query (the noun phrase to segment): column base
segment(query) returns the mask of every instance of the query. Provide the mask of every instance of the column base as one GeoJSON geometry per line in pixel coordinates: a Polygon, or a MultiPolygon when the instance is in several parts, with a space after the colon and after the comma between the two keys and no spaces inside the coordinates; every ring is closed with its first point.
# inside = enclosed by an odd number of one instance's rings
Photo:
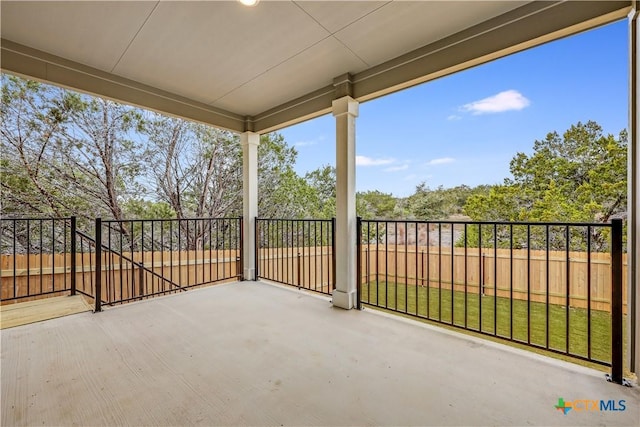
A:
{"type": "Polygon", "coordinates": [[[255,273],[255,269],[253,268],[245,268],[243,271],[243,280],[246,281],[256,281],[257,279],[255,273]]]}
{"type": "Polygon", "coordinates": [[[350,292],[346,292],[335,289],[332,295],[332,302],[334,307],[342,308],[348,310],[356,307],[356,291],[354,290],[350,292]]]}

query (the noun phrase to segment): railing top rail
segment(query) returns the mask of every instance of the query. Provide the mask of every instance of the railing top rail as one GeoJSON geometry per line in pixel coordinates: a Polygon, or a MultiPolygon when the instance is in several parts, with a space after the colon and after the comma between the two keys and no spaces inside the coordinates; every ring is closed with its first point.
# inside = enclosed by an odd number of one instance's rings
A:
{"type": "Polygon", "coordinates": [[[504,221],[473,221],[451,220],[430,220],[408,219],[401,220],[383,219],[360,219],[364,223],[398,223],[403,224],[408,223],[431,224],[475,225],[504,225],[527,226],[560,226],[564,227],[569,226],[580,226],[603,227],[611,227],[613,223],[609,222],[594,223],[584,222],[524,222],[520,221],[516,222],[504,221]]]}
{"type": "Polygon", "coordinates": [[[332,219],[317,219],[307,218],[301,219],[281,218],[256,218],[257,221],[284,221],[305,222],[331,222],[334,220],[332,219]]]}
{"type": "Polygon", "coordinates": [[[80,230],[76,230],[76,234],[83,238],[90,239],[88,240],[95,241],[94,237],[89,235],[85,233],[80,230]]]}
{"type": "Polygon", "coordinates": [[[15,221],[20,220],[25,221],[23,220],[32,221],[49,221],[54,220],[58,221],[67,220],[71,220],[71,217],[1,217],[0,221],[15,221]]]}
{"type": "Polygon", "coordinates": [[[174,221],[196,221],[219,220],[241,220],[243,217],[202,217],[198,218],[176,218],[154,219],[138,219],[108,220],[102,220],[102,224],[109,223],[114,223],[145,222],[151,222],[174,221]]]}

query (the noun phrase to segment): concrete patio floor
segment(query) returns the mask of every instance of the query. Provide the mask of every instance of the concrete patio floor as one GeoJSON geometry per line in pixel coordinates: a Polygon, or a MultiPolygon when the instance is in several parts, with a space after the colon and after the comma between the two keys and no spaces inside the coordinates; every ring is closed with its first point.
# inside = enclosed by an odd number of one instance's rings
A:
{"type": "Polygon", "coordinates": [[[347,311],[332,308],[327,298],[259,282],[232,283],[108,309],[100,314],[83,313],[1,331],[1,425],[456,425],[637,425],[640,418],[640,394],[637,387],[629,388],[607,383],[600,372],[371,310],[347,311]],[[626,401],[626,411],[570,411],[565,415],[553,407],[561,396],[566,402],[578,399],[626,401]]]}

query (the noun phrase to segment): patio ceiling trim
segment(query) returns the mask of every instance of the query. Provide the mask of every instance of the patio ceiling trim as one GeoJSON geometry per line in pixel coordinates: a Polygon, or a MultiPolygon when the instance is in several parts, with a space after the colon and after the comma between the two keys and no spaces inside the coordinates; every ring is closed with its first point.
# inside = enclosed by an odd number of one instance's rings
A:
{"type": "MultiPolygon", "coordinates": [[[[532,2],[504,14],[351,76],[351,93],[356,100],[363,102],[496,59],[513,53],[624,18],[631,9],[631,0],[611,1],[564,1],[532,2]]],[[[248,131],[266,133],[331,112],[331,104],[340,90],[333,85],[328,85],[251,117],[217,108],[171,93],[7,40],[2,38],[0,64],[3,71],[55,84],[175,116],[193,120],[236,132],[248,131]]]]}
{"type": "MultiPolygon", "coordinates": [[[[625,18],[631,9],[631,1],[556,1],[552,2],[533,2],[433,43],[352,76],[353,97],[361,102],[379,97],[536,46],[625,18]]],[[[265,133],[331,112],[331,101],[336,98],[332,85],[319,90],[264,112],[251,119],[256,132],[265,133]]]]}
{"type": "Polygon", "coordinates": [[[0,63],[3,71],[24,77],[53,83],[61,86],[156,111],[161,113],[205,123],[221,128],[237,132],[243,132],[245,127],[245,118],[240,115],[220,109],[109,73],[4,39],[2,39],[0,63]]]}

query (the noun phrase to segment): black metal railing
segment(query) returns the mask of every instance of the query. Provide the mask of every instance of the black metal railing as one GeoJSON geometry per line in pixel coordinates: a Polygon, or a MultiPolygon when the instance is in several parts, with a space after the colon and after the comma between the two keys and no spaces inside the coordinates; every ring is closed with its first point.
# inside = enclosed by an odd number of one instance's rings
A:
{"type": "Polygon", "coordinates": [[[213,218],[158,220],[95,221],[93,236],[76,229],[76,217],[66,218],[30,218],[2,219],[0,225],[1,301],[15,301],[67,293],[74,295],[78,292],[95,300],[95,311],[100,311],[103,304],[116,304],[185,290],[189,288],[240,278],[242,273],[242,218],[213,218]]]}
{"type": "Polygon", "coordinates": [[[299,220],[287,219],[262,219],[256,218],[255,224],[256,234],[256,259],[257,277],[330,295],[335,287],[335,219],[328,220],[306,219],[299,220]]]}
{"type": "Polygon", "coordinates": [[[611,367],[614,382],[622,382],[622,327],[624,314],[628,308],[623,303],[624,262],[621,219],[604,224],[471,222],[461,221],[371,221],[358,219],[358,299],[364,304],[402,313],[611,367]]]}
{"type": "Polygon", "coordinates": [[[26,299],[44,296],[53,296],[67,292],[75,293],[75,277],[72,273],[74,269],[73,259],[70,255],[72,242],[72,236],[75,229],[75,218],[1,218],[0,223],[0,262],[1,268],[0,301],[21,301],[26,299]]]}
{"type": "Polygon", "coordinates": [[[95,239],[81,231],[76,230],[74,234],[73,243],[74,246],[71,252],[71,257],[75,264],[75,272],[74,276],[76,285],[76,292],[94,299],[96,295],[95,278],[96,274],[95,239]]]}
{"type": "MultiPolygon", "coordinates": [[[[95,246],[95,270],[102,273],[95,275],[94,293],[103,296],[99,300],[111,305],[183,291],[193,287],[242,278],[242,218],[198,218],[194,219],[168,219],[109,221],[95,220],[95,239],[103,244],[95,246]]],[[[100,304],[96,303],[96,311],[100,310],[100,304]]]]}

